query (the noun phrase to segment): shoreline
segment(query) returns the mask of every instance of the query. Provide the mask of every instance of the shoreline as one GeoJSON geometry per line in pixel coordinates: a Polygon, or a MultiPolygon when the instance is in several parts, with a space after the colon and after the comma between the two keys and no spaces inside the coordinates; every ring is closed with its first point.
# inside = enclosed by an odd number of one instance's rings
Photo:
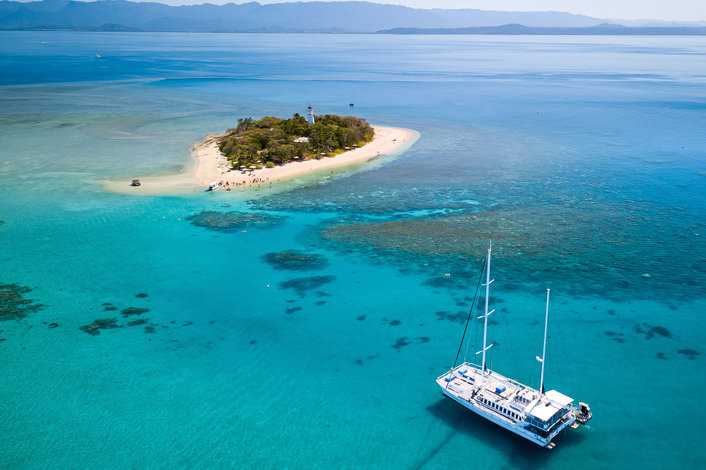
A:
{"type": "Polygon", "coordinates": [[[224,181],[215,191],[244,192],[258,190],[263,186],[273,189],[299,176],[314,175],[321,170],[343,167],[376,159],[386,155],[399,154],[411,146],[421,136],[417,132],[401,128],[375,126],[373,140],[362,147],[347,151],[332,157],[292,162],[277,167],[252,170],[245,172],[230,169],[226,158],[218,149],[218,139],[226,134],[210,134],[201,142],[192,146],[190,162],[178,173],[169,175],[140,177],[142,185],[138,187],[131,187],[128,179],[101,181],[102,188],[113,193],[135,195],[173,195],[206,191],[210,183],[224,181]]]}

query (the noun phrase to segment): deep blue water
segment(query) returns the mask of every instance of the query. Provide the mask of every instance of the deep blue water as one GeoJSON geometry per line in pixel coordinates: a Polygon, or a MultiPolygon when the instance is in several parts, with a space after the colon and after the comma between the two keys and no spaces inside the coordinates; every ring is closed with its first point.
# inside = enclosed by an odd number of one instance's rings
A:
{"type": "MultiPolygon", "coordinates": [[[[706,465],[702,439],[705,342],[706,222],[706,45],[692,37],[510,37],[454,36],[142,34],[46,32],[0,32],[0,282],[1,321],[0,452],[6,468],[229,468],[481,468],[699,468],[706,465]],[[360,169],[307,179],[294,191],[243,195],[224,193],[132,198],[103,191],[100,180],[176,171],[189,160],[189,145],[233,125],[239,117],[289,116],[311,104],[320,113],[355,114],[375,124],[416,129],[422,136],[405,154],[360,169]],[[484,423],[441,396],[434,381],[453,362],[489,236],[495,246],[491,368],[536,387],[539,377],[544,288],[552,287],[547,385],[591,405],[595,416],[588,427],[564,433],[549,452],[484,423]],[[304,252],[314,262],[305,270],[272,262],[267,253],[304,252]],[[116,326],[92,336],[79,328],[112,317],[116,326]],[[236,230],[218,230],[207,220],[236,216],[236,230]],[[150,311],[124,316],[129,306],[150,311]]],[[[477,350],[478,327],[471,325],[471,351],[477,350]]]]}

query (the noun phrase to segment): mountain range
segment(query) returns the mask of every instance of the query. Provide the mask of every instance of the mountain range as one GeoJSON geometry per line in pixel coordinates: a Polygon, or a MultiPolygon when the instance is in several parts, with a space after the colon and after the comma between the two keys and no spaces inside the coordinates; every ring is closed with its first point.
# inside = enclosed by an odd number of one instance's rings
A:
{"type": "Polygon", "coordinates": [[[457,34],[513,35],[706,35],[706,27],[694,26],[638,26],[628,27],[617,24],[604,23],[595,26],[583,27],[530,27],[519,24],[507,24],[496,26],[489,26],[458,28],[396,28],[378,32],[384,34],[444,34],[448,35],[457,34]]]}
{"type": "MultiPolygon", "coordinates": [[[[618,33],[612,33],[606,28],[596,33],[595,28],[614,21],[560,12],[507,12],[470,9],[417,9],[404,6],[357,1],[280,3],[263,5],[256,2],[219,5],[210,4],[174,6],[151,2],[132,2],[124,0],[108,0],[89,2],[62,0],[50,0],[23,2],[3,0],[0,4],[0,30],[34,30],[137,31],[206,32],[299,32],[322,33],[368,33],[379,32],[409,34],[473,34],[546,34],[532,31],[535,27],[546,31],[579,27],[577,34],[631,34],[627,28],[618,33]],[[477,29],[493,27],[482,33],[477,29]]],[[[688,29],[675,33],[674,27],[706,26],[706,22],[689,24],[658,24],[672,28],[672,34],[701,34],[688,29]]],[[[652,24],[641,24],[637,26],[653,26],[653,32],[636,34],[661,34],[652,24]]]]}

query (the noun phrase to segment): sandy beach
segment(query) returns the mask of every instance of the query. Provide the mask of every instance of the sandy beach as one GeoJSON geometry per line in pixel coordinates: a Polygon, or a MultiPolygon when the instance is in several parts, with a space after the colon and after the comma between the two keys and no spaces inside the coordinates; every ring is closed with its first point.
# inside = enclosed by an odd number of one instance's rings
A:
{"type": "Polygon", "coordinates": [[[206,139],[192,147],[192,159],[180,173],[158,176],[134,176],[141,180],[142,186],[132,187],[128,179],[102,181],[102,186],[105,190],[123,194],[146,195],[169,195],[205,191],[212,182],[223,182],[216,191],[231,191],[242,192],[264,187],[273,188],[296,177],[373,160],[383,156],[399,154],[408,148],[419,138],[419,134],[407,129],[388,127],[374,127],[374,139],[362,147],[351,150],[335,156],[289,163],[281,166],[252,170],[245,172],[230,169],[229,163],[218,147],[218,140],[223,134],[207,135],[206,139]]]}

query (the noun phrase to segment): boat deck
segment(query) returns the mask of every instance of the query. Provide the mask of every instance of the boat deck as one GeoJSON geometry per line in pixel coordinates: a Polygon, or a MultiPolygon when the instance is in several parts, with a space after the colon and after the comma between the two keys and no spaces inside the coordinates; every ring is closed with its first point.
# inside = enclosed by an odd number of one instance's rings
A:
{"type": "Polygon", "coordinates": [[[493,371],[486,371],[485,376],[476,364],[464,363],[438,378],[436,383],[457,397],[481,407],[503,419],[515,423],[524,420],[526,414],[538,400],[539,392],[493,371]]]}

